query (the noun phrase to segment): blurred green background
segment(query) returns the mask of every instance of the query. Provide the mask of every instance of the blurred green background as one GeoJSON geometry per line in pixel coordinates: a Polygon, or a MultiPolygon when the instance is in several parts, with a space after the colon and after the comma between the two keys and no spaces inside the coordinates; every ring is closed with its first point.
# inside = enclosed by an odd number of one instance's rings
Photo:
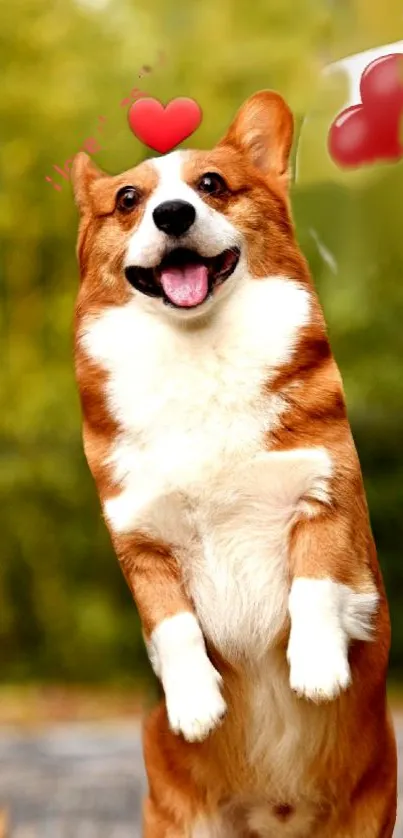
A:
{"type": "MultiPolygon", "coordinates": [[[[1,345],[0,436],[0,564],[1,678],[4,683],[32,682],[133,684],[147,669],[136,612],[115,559],[101,517],[95,489],[82,453],[79,405],[73,376],[72,315],[78,280],[75,252],[77,219],[69,181],[56,171],[92,136],[100,143],[93,159],[111,172],[118,172],[149,155],[127,128],[126,108],[119,105],[135,86],[165,101],[177,95],[192,95],[202,106],[205,120],[188,145],[207,148],[221,137],[242,100],[259,88],[276,88],[290,101],[299,131],[305,113],[329,98],[317,87],[321,67],[337,58],[403,37],[403,6],[390,0],[244,0],[54,0],[16,0],[0,3],[0,337],[1,345]],[[153,69],[138,79],[143,64],[153,69]],[[49,177],[62,188],[58,191],[44,178],[49,177]]],[[[354,176],[319,170],[313,145],[304,142],[300,176],[292,191],[298,238],[310,263],[328,321],[332,346],[343,375],[352,426],[363,467],[373,525],[390,600],[394,628],[391,676],[403,675],[403,235],[403,165],[384,166],[354,176]]]]}

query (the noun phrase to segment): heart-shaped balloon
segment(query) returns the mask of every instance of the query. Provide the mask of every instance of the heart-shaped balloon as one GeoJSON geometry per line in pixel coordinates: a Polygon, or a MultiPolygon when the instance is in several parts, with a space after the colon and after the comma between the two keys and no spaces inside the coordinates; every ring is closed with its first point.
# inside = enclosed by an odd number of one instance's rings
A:
{"type": "Polygon", "coordinates": [[[165,153],[171,150],[188,137],[199,127],[202,119],[202,111],[196,101],[190,98],[180,97],[171,100],[165,108],[157,99],[147,97],[136,101],[129,110],[128,117],[130,127],[133,132],[144,144],[161,153],[165,153]]]}
{"type": "Polygon", "coordinates": [[[334,161],[342,167],[356,166],[382,161],[395,161],[403,156],[402,128],[403,116],[403,56],[399,54],[390,54],[376,59],[367,66],[361,76],[360,91],[362,103],[347,108],[336,117],[329,131],[328,142],[329,152],[334,161]]]}

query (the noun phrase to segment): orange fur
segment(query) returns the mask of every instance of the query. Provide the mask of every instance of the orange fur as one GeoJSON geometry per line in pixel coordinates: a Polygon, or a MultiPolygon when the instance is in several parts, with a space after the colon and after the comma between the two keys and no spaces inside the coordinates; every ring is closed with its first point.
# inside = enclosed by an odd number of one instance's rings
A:
{"type": "MultiPolygon", "coordinates": [[[[228,709],[224,723],[201,743],[190,743],[170,731],[164,701],[151,715],[144,728],[144,751],[150,791],[145,806],[144,835],[148,838],[282,836],[286,838],[391,838],[396,814],[396,747],[386,705],[386,676],[390,639],[388,608],[371,532],[360,468],[348,421],[341,379],[328,342],[324,319],[305,261],[296,244],[289,208],[287,166],[292,137],[292,116],[279,95],[263,92],[246,101],[225,138],[211,152],[192,152],[184,167],[184,179],[192,187],[204,171],[222,172],[232,194],[204,199],[243,233],[248,247],[248,268],[255,282],[269,274],[291,276],[310,292],[315,312],[309,327],[301,327],[292,360],[282,365],[266,384],[266,392],[283,397],[286,406],[278,425],[266,434],[267,451],[280,451],[325,445],[335,466],[331,479],[331,503],[327,504],[307,498],[316,515],[296,520],[289,542],[287,578],[331,579],[356,591],[376,588],[380,597],[372,642],[354,641],[349,652],[353,684],[333,702],[317,704],[287,693],[276,697],[278,717],[284,724],[283,748],[291,757],[278,756],[277,777],[259,744],[259,730],[252,735],[251,674],[259,680],[253,663],[245,661],[235,665],[208,642],[208,655],[224,679],[223,690],[228,709]],[[293,748],[287,743],[297,719],[305,735],[293,748]],[[256,738],[253,762],[249,757],[252,737],[256,738]]],[[[155,173],[147,163],[114,178],[94,170],[85,155],[79,155],[72,172],[81,218],[78,251],[82,280],[76,310],[76,368],[83,409],[85,452],[102,500],[115,496],[120,488],[105,460],[120,429],[104,394],[105,372],[86,357],[79,339],[85,315],[125,303],[130,295],[121,267],[128,237],[141,220],[143,209],[121,219],[115,213],[115,194],[122,185],[134,182],[142,187],[146,199],[155,187],[155,173]]],[[[126,535],[111,533],[114,546],[141,617],[146,639],[164,619],[183,611],[196,612],[178,561],[169,542],[160,541],[145,531],[136,530],[126,535]]],[[[290,628],[287,620],[269,659],[279,684],[287,685],[288,665],[284,656],[290,628]]]]}

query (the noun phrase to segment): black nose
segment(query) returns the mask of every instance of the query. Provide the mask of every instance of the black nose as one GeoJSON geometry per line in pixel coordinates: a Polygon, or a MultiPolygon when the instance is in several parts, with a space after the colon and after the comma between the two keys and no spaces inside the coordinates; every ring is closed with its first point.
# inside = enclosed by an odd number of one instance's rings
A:
{"type": "Polygon", "coordinates": [[[153,219],[158,229],[172,236],[181,236],[188,230],[195,221],[196,213],[194,206],[186,201],[180,200],[172,200],[163,202],[156,207],[153,212],[153,219]]]}

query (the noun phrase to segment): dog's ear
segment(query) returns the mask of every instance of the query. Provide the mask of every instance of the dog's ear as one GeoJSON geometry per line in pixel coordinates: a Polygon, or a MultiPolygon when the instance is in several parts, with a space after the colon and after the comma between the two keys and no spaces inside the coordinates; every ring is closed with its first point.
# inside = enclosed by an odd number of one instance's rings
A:
{"type": "Polygon", "coordinates": [[[75,156],[71,172],[71,177],[75,200],[81,215],[91,207],[91,186],[97,179],[106,176],[95,164],[87,153],[81,151],[75,156]]]}
{"type": "Polygon", "coordinates": [[[264,174],[271,174],[286,178],[288,174],[288,164],[293,136],[293,116],[288,106],[282,97],[276,92],[267,90],[258,92],[249,98],[240,108],[226,135],[220,142],[220,146],[230,145],[243,152],[254,166],[264,174]]]}

